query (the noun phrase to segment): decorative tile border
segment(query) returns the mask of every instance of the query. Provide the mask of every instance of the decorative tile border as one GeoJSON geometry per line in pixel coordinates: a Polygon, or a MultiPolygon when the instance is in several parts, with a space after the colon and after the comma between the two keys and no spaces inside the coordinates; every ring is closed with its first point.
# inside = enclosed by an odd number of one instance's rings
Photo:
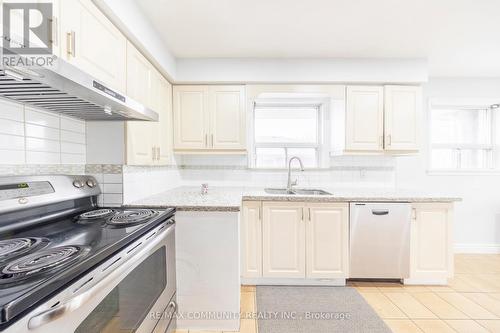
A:
{"type": "Polygon", "coordinates": [[[112,174],[119,174],[123,173],[123,165],[115,164],[87,164],[85,167],[85,171],[86,173],[95,174],[99,173],[112,174]]]}

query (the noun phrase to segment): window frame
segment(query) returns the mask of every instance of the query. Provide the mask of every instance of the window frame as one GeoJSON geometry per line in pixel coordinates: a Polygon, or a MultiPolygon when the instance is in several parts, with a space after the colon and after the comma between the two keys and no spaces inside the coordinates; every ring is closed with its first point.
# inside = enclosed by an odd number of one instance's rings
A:
{"type": "Polygon", "coordinates": [[[251,142],[250,153],[248,161],[248,166],[250,169],[261,170],[282,170],[287,169],[287,164],[290,157],[288,154],[288,149],[303,148],[310,148],[316,150],[316,167],[312,168],[308,166],[308,170],[322,169],[324,146],[324,127],[327,122],[325,118],[325,112],[323,103],[317,102],[290,102],[284,101],[258,102],[254,101],[252,104],[250,119],[251,119],[250,134],[250,138],[249,142],[251,142]],[[279,108],[315,108],[317,113],[316,133],[317,133],[316,143],[274,143],[270,142],[264,143],[257,143],[255,139],[255,112],[258,107],[279,108]],[[257,167],[257,148],[276,148],[285,150],[285,164],[281,167],[257,167]]]}
{"type": "Polygon", "coordinates": [[[430,100],[428,107],[428,130],[427,169],[427,173],[431,175],[483,175],[500,174],[500,163],[497,157],[500,153],[500,145],[496,145],[500,129],[496,128],[495,124],[499,123],[500,110],[495,110],[490,107],[498,100],[468,100],[458,101],[430,100]],[[433,111],[442,109],[473,110],[486,110],[489,112],[490,144],[456,143],[433,143],[432,139],[433,137],[433,111]],[[433,166],[432,156],[434,149],[448,149],[460,151],[465,150],[485,150],[490,152],[491,164],[491,168],[460,168],[459,165],[461,161],[460,156],[457,160],[457,164],[456,168],[437,168],[433,166]]]}

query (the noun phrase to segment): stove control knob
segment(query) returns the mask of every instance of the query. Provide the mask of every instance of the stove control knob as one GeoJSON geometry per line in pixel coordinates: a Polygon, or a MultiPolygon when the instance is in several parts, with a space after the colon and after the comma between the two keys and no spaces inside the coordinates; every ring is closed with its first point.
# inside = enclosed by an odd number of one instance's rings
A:
{"type": "Polygon", "coordinates": [[[87,186],[91,188],[97,187],[96,186],[97,184],[96,183],[93,179],[88,179],[86,182],[87,186]]]}
{"type": "Polygon", "coordinates": [[[81,188],[85,186],[85,183],[81,180],[76,180],[73,182],[73,186],[77,188],[81,188]]]}

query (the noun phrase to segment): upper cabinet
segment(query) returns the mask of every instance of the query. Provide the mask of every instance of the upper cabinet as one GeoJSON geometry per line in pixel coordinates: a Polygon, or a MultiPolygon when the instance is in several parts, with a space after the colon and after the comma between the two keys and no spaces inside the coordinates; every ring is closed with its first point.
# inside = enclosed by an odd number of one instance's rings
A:
{"type": "Polygon", "coordinates": [[[127,41],[125,37],[90,0],[65,0],[60,2],[60,27],[61,57],[99,80],[106,85],[121,92],[126,90],[126,55],[127,41]]]}
{"type": "Polygon", "coordinates": [[[385,86],[385,94],[384,98],[385,116],[384,124],[385,140],[385,149],[392,151],[414,151],[419,149],[419,141],[420,117],[422,106],[422,93],[420,87],[410,86],[385,86]]]}
{"type": "Polygon", "coordinates": [[[419,133],[421,120],[420,116],[422,107],[422,96],[421,87],[415,86],[348,86],[347,91],[346,132],[345,151],[357,153],[406,152],[415,152],[419,150],[419,133]]]}
{"type": "Polygon", "coordinates": [[[246,151],[245,136],[245,86],[205,86],[201,85],[191,86],[174,86],[174,150],[181,153],[238,153],[246,151]]]}
{"type": "Polygon", "coordinates": [[[347,90],[346,133],[346,150],[359,151],[384,151],[383,135],[384,127],[384,88],[373,86],[349,86],[347,90]]]}
{"type": "Polygon", "coordinates": [[[127,165],[164,165],[168,163],[171,156],[172,146],[172,86],[132,44],[128,42],[127,49],[127,87],[126,91],[127,95],[148,107],[158,113],[159,119],[157,122],[126,122],[127,165]]]}

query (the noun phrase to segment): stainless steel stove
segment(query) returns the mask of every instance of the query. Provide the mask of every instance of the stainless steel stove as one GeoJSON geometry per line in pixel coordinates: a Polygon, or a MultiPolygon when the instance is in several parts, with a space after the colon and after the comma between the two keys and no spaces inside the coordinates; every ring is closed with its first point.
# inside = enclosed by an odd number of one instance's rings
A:
{"type": "Polygon", "coordinates": [[[172,332],[175,327],[175,210],[136,209],[115,207],[97,207],[96,202],[101,190],[94,178],[86,176],[35,176],[31,177],[0,177],[0,331],[11,332],[117,332],[172,332]]]}

